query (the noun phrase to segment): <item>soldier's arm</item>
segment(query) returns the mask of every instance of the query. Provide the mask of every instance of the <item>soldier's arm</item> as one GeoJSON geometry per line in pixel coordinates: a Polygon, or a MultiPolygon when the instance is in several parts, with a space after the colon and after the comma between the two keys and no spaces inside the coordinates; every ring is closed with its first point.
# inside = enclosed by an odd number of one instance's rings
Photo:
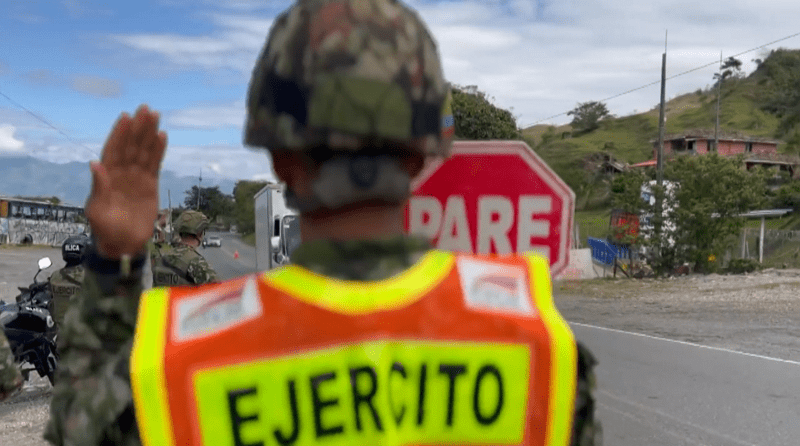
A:
{"type": "Polygon", "coordinates": [[[65,316],[64,326],[59,335],[60,358],[51,406],[50,419],[45,431],[45,439],[56,445],[138,444],[138,430],[134,419],[129,373],[129,361],[139,300],[142,289],[142,270],[146,257],[135,259],[130,272],[127,276],[122,273],[119,262],[101,259],[93,250],[89,255],[82,291],[65,316]]]}
{"type": "Polygon", "coordinates": [[[0,329],[0,400],[4,400],[18,390],[23,385],[23,380],[20,372],[14,360],[13,354],[6,337],[0,329]]]}
{"type": "Polygon", "coordinates": [[[189,261],[188,272],[194,283],[200,285],[198,284],[214,283],[219,281],[215,271],[201,255],[189,261]]]}

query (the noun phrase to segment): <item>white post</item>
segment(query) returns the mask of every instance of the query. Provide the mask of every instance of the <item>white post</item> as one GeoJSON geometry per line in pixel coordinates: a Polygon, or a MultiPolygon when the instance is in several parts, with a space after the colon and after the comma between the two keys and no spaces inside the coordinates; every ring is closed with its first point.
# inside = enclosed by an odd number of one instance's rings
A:
{"type": "Polygon", "coordinates": [[[747,227],[743,228],[742,238],[741,247],[741,257],[742,259],[746,258],[747,231],[747,227]]]}
{"type": "Polygon", "coordinates": [[[760,234],[759,253],[759,263],[763,263],[763,254],[764,244],[765,222],[765,217],[762,217],[761,220],[760,234]]]}

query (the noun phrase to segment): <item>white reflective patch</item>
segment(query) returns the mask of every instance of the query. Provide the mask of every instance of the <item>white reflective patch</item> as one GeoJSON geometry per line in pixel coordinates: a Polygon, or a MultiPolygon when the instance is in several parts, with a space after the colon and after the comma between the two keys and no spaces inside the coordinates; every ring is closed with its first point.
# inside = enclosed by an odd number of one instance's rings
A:
{"type": "Polygon", "coordinates": [[[178,322],[174,325],[173,336],[176,341],[183,341],[212,334],[218,332],[245,321],[259,317],[262,313],[262,307],[255,278],[250,277],[241,288],[231,290],[223,288],[207,293],[183,300],[178,303],[174,320],[178,322]]]}
{"type": "Polygon", "coordinates": [[[537,313],[533,306],[528,284],[526,271],[522,268],[466,258],[461,258],[457,261],[461,285],[467,306],[475,309],[515,313],[534,317],[537,313]]]}

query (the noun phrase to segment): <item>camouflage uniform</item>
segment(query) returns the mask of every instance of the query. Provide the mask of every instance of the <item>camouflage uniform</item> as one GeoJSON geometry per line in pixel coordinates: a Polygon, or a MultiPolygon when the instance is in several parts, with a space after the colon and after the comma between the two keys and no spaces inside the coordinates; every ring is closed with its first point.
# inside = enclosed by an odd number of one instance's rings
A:
{"type": "MultiPolygon", "coordinates": [[[[152,263],[153,282],[154,286],[198,285],[217,281],[216,273],[196,250],[179,240],[166,249],[166,244],[160,242],[152,244],[149,250],[152,263]]],[[[204,232],[208,225],[208,218],[200,212],[189,210],[183,212],[178,218],[175,224],[177,234],[197,237],[198,242],[202,240],[204,232]]]]}
{"type": "Polygon", "coordinates": [[[197,285],[218,281],[216,273],[202,256],[192,247],[182,243],[175,245],[155,259],[153,266],[153,286],[169,286],[193,284],[197,285]]]}
{"type": "MultiPolygon", "coordinates": [[[[56,445],[87,445],[114,444],[129,446],[140,444],[134,413],[128,368],[141,285],[137,279],[119,280],[111,293],[102,293],[97,275],[89,271],[85,283],[85,291],[67,315],[66,327],[62,330],[60,348],[61,356],[51,409],[51,417],[45,431],[45,439],[56,445]]],[[[427,240],[399,237],[387,240],[334,242],[318,241],[303,244],[294,253],[292,262],[319,274],[343,280],[373,281],[389,278],[406,270],[424,255],[429,248],[427,240]]],[[[598,445],[599,425],[594,419],[594,357],[579,344],[578,390],[575,411],[576,417],[572,446],[598,445]]]]}
{"type": "Polygon", "coordinates": [[[14,357],[7,339],[0,329],[0,400],[5,399],[19,389],[23,383],[23,378],[14,360],[14,357]]]}
{"type": "Polygon", "coordinates": [[[75,301],[80,291],[84,278],[84,268],[82,265],[66,266],[60,270],[53,273],[49,279],[51,290],[53,297],[53,316],[56,322],[59,327],[63,325],[65,315],[70,304],[75,301]]]}

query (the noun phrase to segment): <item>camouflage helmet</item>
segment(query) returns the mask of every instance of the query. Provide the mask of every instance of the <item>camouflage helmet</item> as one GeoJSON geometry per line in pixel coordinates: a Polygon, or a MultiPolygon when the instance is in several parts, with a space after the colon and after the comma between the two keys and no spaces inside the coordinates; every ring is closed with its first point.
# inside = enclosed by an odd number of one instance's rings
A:
{"type": "Polygon", "coordinates": [[[354,152],[373,147],[387,154],[400,149],[428,155],[449,155],[453,133],[450,87],[444,78],[435,42],[423,22],[413,10],[396,0],[300,0],[276,19],[254,69],[249,89],[244,140],[246,145],[266,148],[271,151],[308,151],[321,148],[336,152],[354,152]]]}
{"type": "Polygon", "coordinates": [[[180,214],[180,215],[175,223],[175,229],[178,234],[190,234],[198,236],[203,233],[208,226],[209,222],[208,218],[202,212],[191,210],[187,210],[180,214]]]}

